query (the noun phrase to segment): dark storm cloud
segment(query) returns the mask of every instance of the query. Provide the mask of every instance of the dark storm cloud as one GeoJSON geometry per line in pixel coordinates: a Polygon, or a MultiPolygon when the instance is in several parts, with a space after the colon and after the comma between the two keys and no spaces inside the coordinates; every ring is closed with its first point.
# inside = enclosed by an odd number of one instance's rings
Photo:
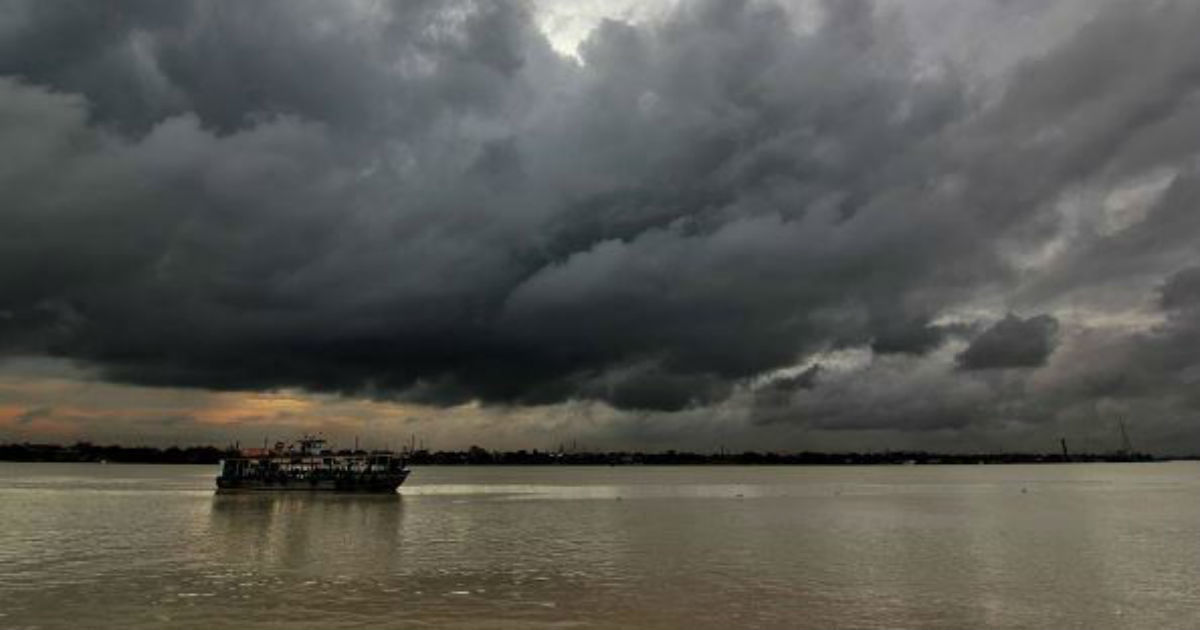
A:
{"type": "Polygon", "coordinates": [[[1036,367],[1044,364],[1054,349],[1058,327],[1058,322],[1052,317],[1044,315],[1023,319],[1010,314],[976,337],[971,343],[957,358],[958,363],[963,369],[972,370],[1002,368],[1036,367]]]}
{"type": "Polygon", "coordinates": [[[250,3],[193,1],[169,3],[135,0],[102,3],[71,0],[53,3],[9,2],[0,49],[0,72],[87,97],[94,120],[139,133],[170,116],[194,112],[207,127],[227,131],[253,126],[259,116],[286,113],[344,128],[383,130],[394,136],[424,122],[444,107],[487,108],[511,88],[505,82],[523,66],[530,27],[523,9],[510,3],[401,2],[332,4],[310,0],[267,0],[250,3]]]}
{"type": "Polygon", "coordinates": [[[781,416],[787,416],[792,412],[793,396],[797,391],[813,389],[816,385],[821,369],[819,364],[815,364],[795,375],[779,378],[771,381],[760,387],[754,392],[753,413],[754,420],[763,423],[775,421],[781,416]]]}
{"type": "MultiPolygon", "coordinates": [[[[132,383],[250,389],[290,386],[445,404],[464,402],[541,403],[593,398],[627,409],[676,410],[718,404],[761,375],[805,363],[816,353],[869,346],[882,364],[868,383],[815,377],[760,400],[776,420],[803,417],[820,427],[959,426],[983,417],[1023,385],[988,382],[978,368],[1039,366],[1054,358],[1054,316],[1002,320],[958,355],[963,370],[917,370],[972,325],[938,321],[957,307],[1011,292],[1026,313],[1048,298],[1095,285],[1106,245],[1123,252],[1102,279],[1159,280],[1194,262],[1184,242],[1195,235],[1186,136],[1197,128],[1198,52],[1189,28],[1200,11],[1188,3],[1114,4],[1049,51],[1014,68],[994,97],[982,98],[951,63],[933,67],[916,54],[901,21],[868,2],[826,2],[810,25],[770,2],[689,2],[649,25],[602,22],[569,60],[552,50],[526,5],[503,2],[6,2],[0,14],[0,147],[9,158],[0,167],[0,351],[59,355],[94,365],[108,378],[132,383]],[[1057,211],[1067,191],[1104,185],[1113,190],[1157,167],[1179,170],[1170,190],[1126,230],[1075,234],[1065,253],[1032,273],[1013,263],[1013,253],[1047,250],[1066,225],[1057,211]],[[917,406],[898,405],[905,391],[921,392],[917,406]],[[1165,250],[1149,246],[1159,233],[1173,239],[1165,250]]],[[[1182,289],[1166,285],[1163,305],[1175,309],[1182,289]]],[[[1029,402],[1043,416],[1061,403],[1029,402]]]]}
{"type": "Polygon", "coordinates": [[[1161,290],[1161,302],[1165,310],[1175,312],[1194,310],[1200,306],[1200,267],[1193,267],[1179,271],[1168,278],[1161,290]]]}
{"type": "Polygon", "coordinates": [[[545,402],[583,395],[633,407],[674,408],[721,399],[736,379],[788,363],[832,334],[865,335],[854,314],[862,292],[886,301],[904,288],[889,279],[918,273],[933,260],[918,256],[887,274],[866,271],[904,236],[902,225],[876,227],[847,193],[869,176],[862,171],[948,122],[959,100],[952,85],[914,85],[884,32],[876,36],[869,11],[839,7],[815,35],[797,38],[782,10],[770,6],[720,3],[690,7],[652,29],[604,23],[584,45],[582,70],[553,54],[519,6],[391,4],[364,16],[329,4],[267,3],[248,5],[206,3],[166,12],[154,5],[119,4],[104,16],[84,5],[14,12],[13,34],[40,33],[39,46],[59,33],[104,31],[50,62],[28,37],[13,36],[5,89],[10,124],[5,146],[29,155],[10,176],[8,340],[46,339],[47,351],[96,362],[113,378],[143,383],[255,388],[292,384],[339,391],[402,392],[436,403],[471,399],[545,402]],[[138,106],[122,108],[107,89],[149,76],[162,93],[137,92],[138,106]],[[882,276],[846,293],[866,273],[882,276]],[[95,67],[96,58],[126,60],[95,67]]]}
{"type": "Polygon", "coordinates": [[[898,320],[893,322],[884,322],[879,325],[876,336],[871,343],[871,347],[874,352],[882,354],[897,353],[924,354],[938,346],[943,340],[945,332],[944,327],[935,326],[921,321],[908,321],[898,320]]]}

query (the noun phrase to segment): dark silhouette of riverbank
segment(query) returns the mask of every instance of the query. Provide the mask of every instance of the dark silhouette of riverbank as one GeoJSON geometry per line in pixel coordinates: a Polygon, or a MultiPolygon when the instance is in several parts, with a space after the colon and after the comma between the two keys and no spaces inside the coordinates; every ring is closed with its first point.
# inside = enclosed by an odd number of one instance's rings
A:
{"type": "MultiPolygon", "coordinates": [[[[407,453],[411,465],[592,465],[798,465],[821,466],[870,465],[1054,464],[1063,463],[1116,462],[1147,462],[1161,459],[1144,453],[1072,453],[1068,456],[1058,453],[942,453],[917,451],[841,452],[759,452],[755,451],[706,453],[670,450],[652,453],[621,451],[599,452],[572,452],[531,450],[495,451],[474,446],[464,451],[440,451],[418,450],[407,453]]],[[[41,462],[89,462],[187,464],[215,464],[224,458],[237,455],[236,449],[204,446],[158,448],[148,447],[103,446],[81,442],[71,445],[20,443],[0,444],[0,461],[41,462]]],[[[1169,459],[1200,459],[1199,455],[1169,459]]]]}
{"type": "Polygon", "coordinates": [[[66,446],[54,444],[22,443],[0,444],[0,461],[43,462],[98,462],[131,463],[194,464],[214,464],[229,455],[229,450],[210,446],[175,447],[163,448],[137,446],[131,447],[112,445],[102,446],[84,442],[66,446]]]}

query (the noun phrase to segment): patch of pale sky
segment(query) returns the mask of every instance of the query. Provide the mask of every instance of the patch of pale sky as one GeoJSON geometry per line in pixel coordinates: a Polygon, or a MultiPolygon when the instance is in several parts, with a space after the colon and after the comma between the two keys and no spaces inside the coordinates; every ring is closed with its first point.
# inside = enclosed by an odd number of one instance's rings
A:
{"type": "Polygon", "coordinates": [[[347,397],[288,389],[259,392],[217,392],[196,388],[156,388],[95,380],[93,373],[62,360],[42,358],[10,358],[0,363],[0,441],[87,441],[165,444],[202,442],[255,444],[262,440],[291,439],[302,432],[323,433],[339,446],[349,446],[358,437],[364,447],[396,447],[413,437],[432,448],[461,449],[485,436],[490,448],[549,448],[580,435],[598,436],[612,419],[624,414],[604,405],[580,400],[547,406],[485,407],[475,402],[442,408],[404,402],[347,397]]]}
{"type": "Polygon", "coordinates": [[[607,19],[630,23],[643,23],[654,19],[668,12],[675,4],[675,0],[533,0],[532,5],[538,26],[558,53],[577,58],[577,49],[595,27],[607,19]]]}
{"type": "Polygon", "coordinates": [[[1150,211],[1178,176],[1178,169],[1171,167],[1161,167],[1122,183],[1109,191],[1101,203],[1103,211],[1099,228],[1101,234],[1110,235],[1129,228],[1145,219],[1150,211]]]}

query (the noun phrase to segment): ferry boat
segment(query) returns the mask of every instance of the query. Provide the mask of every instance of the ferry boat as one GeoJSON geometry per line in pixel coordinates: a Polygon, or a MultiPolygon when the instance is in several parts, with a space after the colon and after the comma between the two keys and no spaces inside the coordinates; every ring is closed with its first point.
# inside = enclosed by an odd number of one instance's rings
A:
{"type": "Polygon", "coordinates": [[[306,435],[294,444],[276,443],[273,448],[242,449],[237,456],[220,461],[220,472],[216,480],[218,491],[312,491],[394,493],[410,473],[404,457],[391,451],[351,451],[335,452],[327,448],[324,438],[306,435]]]}

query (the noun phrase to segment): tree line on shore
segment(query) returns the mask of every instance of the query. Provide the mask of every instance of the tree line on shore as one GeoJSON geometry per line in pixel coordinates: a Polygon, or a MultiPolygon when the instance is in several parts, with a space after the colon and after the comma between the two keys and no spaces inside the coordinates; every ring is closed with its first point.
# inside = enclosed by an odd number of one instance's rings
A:
{"type": "Polygon", "coordinates": [[[195,464],[214,464],[231,455],[230,450],[209,446],[173,447],[163,448],[140,446],[97,445],[86,442],[80,442],[70,445],[27,443],[16,443],[0,444],[0,461],[47,462],[98,462],[131,463],[195,464]]]}
{"type": "MultiPolygon", "coordinates": [[[[671,450],[656,452],[609,451],[605,452],[545,451],[533,450],[495,451],[476,446],[460,451],[440,451],[418,450],[405,453],[411,465],[775,465],[888,465],[987,464],[1151,461],[1156,458],[1146,454],[1125,452],[1064,454],[1057,453],[941,453],[922,451],[824,452],[761,452],[755,451],[706,453],[671,450]]],[[[70,445],[19,443],[0,444],[0,461],[43,462],[89,462],[191,464],[215,464],[223,459],[240,456],[237,449],[210,446],[168,447],[97,445],[85,441],[70,445]]],[[[365,451],[339,451],[339,455],[365,451]]]]}

